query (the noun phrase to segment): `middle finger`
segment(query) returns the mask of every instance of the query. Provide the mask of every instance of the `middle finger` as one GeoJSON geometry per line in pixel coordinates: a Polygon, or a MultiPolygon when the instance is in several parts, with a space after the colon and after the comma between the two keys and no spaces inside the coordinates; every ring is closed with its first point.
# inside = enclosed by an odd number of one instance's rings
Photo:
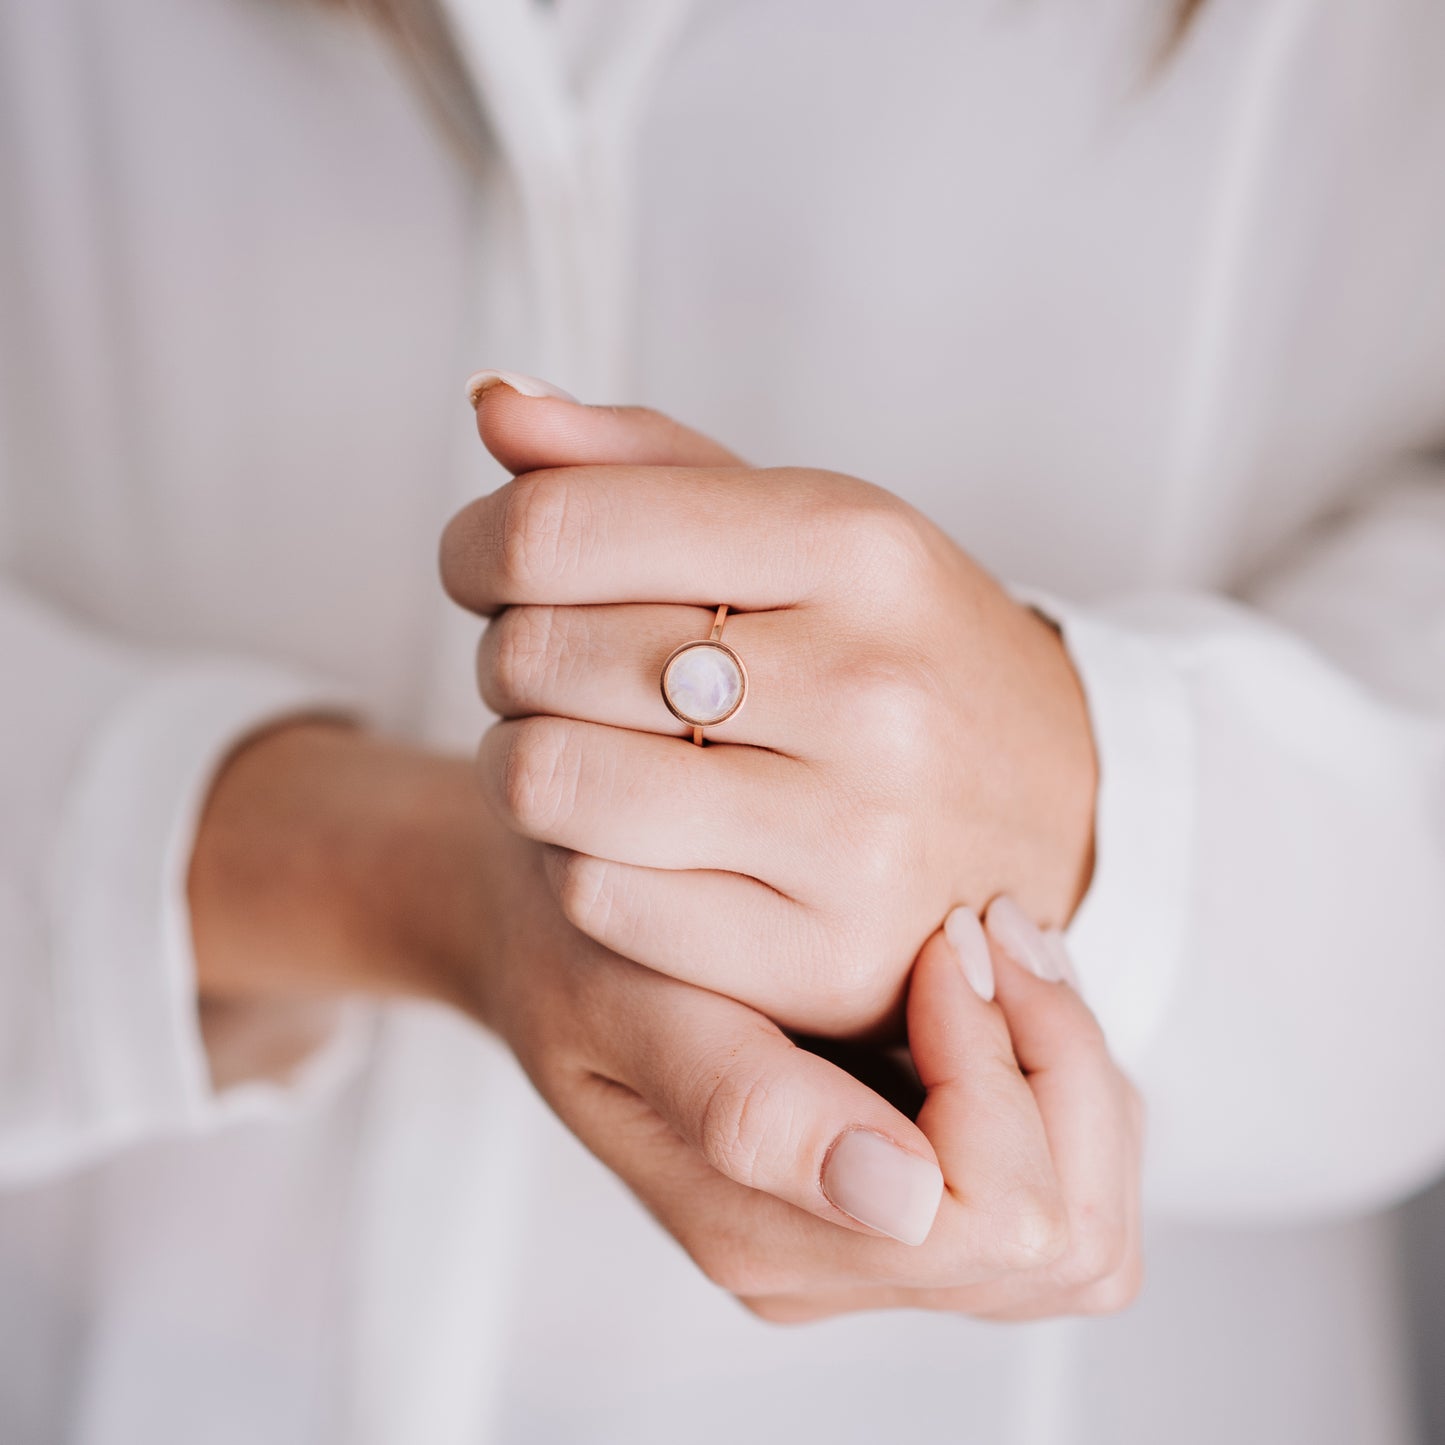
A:
{"type": "Polygon", "coordinates": [[[828,842],[820,795],[808,786],[808,766],[763,749],[747,747],[695,747],[688,741],[564,718],[540,716],[498,723],[485,734],[477,759],[484,790],[508,825],[524,836],[610,861],[658,869],[708,869],[747,875],[793,898],[808,881],[809,859],[818,857],[828,842]]]}

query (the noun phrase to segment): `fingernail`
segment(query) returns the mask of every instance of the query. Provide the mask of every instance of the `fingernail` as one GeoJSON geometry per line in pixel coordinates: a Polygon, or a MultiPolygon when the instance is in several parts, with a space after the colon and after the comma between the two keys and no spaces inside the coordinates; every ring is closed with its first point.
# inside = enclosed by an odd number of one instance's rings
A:
{"type": "Polygon", "coordinates": [[[986,932],[1016,963],[1042,980],[1052,982],[1060,981],[1063,976],[1040,931],[1016,903],[1006,896],[1000,896],[990,904],[985,915],[986,932]]]}
{"type": "Polygon", "coordinates": [[[911,1246],[922,1244],[929,1233],[941,1200],[944,1184],[941,1172],[934,1163],[907,1152],[877,1133],[861,1128],[848,1131],[836,1139],[823,1168],[821,1183],[825,1195],[839,1209],[861,1223],[911,1246]]]}
{"type": "Polygon", "coordinates": [[[977,914],[971,908],[961,906],[953,909],[947,916],[944,926],[945,937],[959,963],[964,977],[972,989],[985,1001],[991,1001],[995,994],[995,981],[992,960],[986,936],[977,914]]]}
{"type": "Polygon", "coordinates": [[[470,376],[466,384],[466,391],[473,408],[477,406],[482,395],[489,389],[497,385],[504,385],[523,396],[531,398],[551,398],[577,402],[576,397],[544,380],[523,374],[496,370],[481,370],[470,376]]]}
{"type": "Polygon", "coordinates": [[[1053,959],[1058,976],[1076,992],[1081,993],[1080,983],[1061,930],[1055,929],[1044,929],[1042,933],[1043,940],[1053,959]]]}

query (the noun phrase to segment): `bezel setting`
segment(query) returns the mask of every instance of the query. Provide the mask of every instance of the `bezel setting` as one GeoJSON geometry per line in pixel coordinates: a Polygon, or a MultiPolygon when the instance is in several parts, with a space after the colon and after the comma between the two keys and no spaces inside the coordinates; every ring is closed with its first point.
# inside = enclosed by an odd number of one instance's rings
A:
{"type": "Polygon", "coordinates": [[[736,715],[746,699],[749,683],[747,669],[742,659],[734,649],[723,641],[705,638],[687,641],[673,650],[663,663],[660,679],[660,689],[662,698],[670,713],[679,721],[693,728],[718,726],[736,715]],[[719,715],[700,717],[689,715],[676,704],[669,691],[669,677],[673,666],[680,657],[698,649],[709,649],[723,654],[736,669],[739,680],[738,696],[732,706],[719,715]]]}

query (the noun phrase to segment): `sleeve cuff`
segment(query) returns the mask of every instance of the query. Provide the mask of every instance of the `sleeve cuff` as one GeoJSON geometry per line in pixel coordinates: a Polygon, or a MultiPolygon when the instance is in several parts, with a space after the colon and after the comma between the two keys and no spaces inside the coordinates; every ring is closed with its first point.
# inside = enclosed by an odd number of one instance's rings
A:
{"type": "Polygon", "coordinates": [[[1095,867],[1090,887],[1068,930],[1068,944],[1084,990],[1120,1062],[1128,1066],[1141,1057],[1161,1021],[1183,962],[1189,931],[1196,778],[1194,729],[1185,677],[1161,641],[1119,625],[1100,610],[1078,607],[1036,594],[1021,598],[1058,626],[1082,684],[1095,741],[1100,774],[1095,819],[1095,867]]]}
{"type": "Polygon", "coordinates": [[[116,1147],[145,1136],[201,1130],[235,1115],[251,1115],[327,1085],[355,1054],[367,1025],[362,1009],[345,1011],[286,1085],[251,1078],[223,1090],[214,1088],[200,1020],[186,881],[197,823],[211,782],[227,756],[246,736],[288,715],[349,712],[336,690],[278,668],[219,663],[163,673],[126,700],[91,744],[69,792],[60,825],[52,908],[61,1009],[72,1034],[63,1051],[74,1064],[67,1082],[70,1106],[90,1147],[116,1147]]]}

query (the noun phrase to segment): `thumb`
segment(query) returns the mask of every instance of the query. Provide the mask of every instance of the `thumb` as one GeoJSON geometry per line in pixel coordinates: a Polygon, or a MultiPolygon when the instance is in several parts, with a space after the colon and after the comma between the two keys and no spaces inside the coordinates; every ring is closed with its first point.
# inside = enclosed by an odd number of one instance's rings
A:
{"type": "Polygon", "coordinates": [[[657,412],[642,408],[586,406],[547,382],[513,373],[481,370],[468,380],[467,391],[475,408],[479,435],[493,456],[513,474],[574,465],[606,465],[724,467],[743,465],[740,459],[721,445],[657,412]]]}
{"type": "Polygon", "coordinates": [[[606,1072],[640,1096],[720,1174],[838,1224],[918,1244],[929,1234],[944,1184],[928,1140],[906,1116],[847,1072],[793,1044],[772,1022],[737,1002],[639,969],[633,977],[628,1017],[606,1035],[626,1040],[606,1072]]]}

